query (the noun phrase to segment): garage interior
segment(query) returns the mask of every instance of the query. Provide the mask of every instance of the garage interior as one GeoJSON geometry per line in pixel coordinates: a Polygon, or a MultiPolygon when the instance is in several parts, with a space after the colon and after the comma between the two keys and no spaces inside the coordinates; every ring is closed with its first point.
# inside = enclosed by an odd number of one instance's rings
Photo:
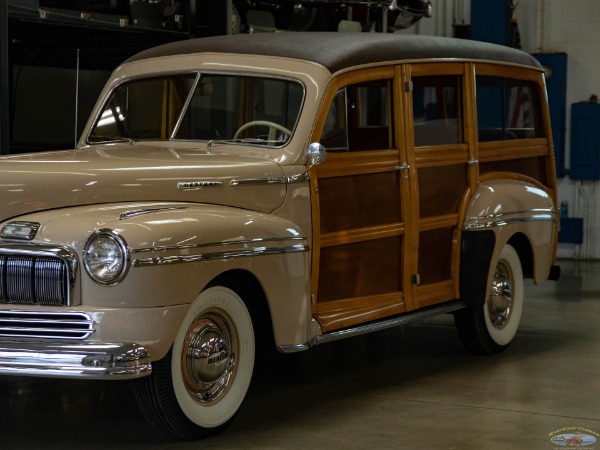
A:
{"type": "MultiPolygon", "coordinates": [[[[595,0],[532,0],[514,3],[522,49],[537,56],[547,70],[547,82],[553,125],[561,211],[561,230],[558,250],[562,279],[535,287],[528,279],[524,313],[518,336],[506,352],[488,357],[473,357],[462,348],[450,315],[318,347],[308,352],[281,356],[257,373],[244,406],[228,431],[200,442],[177,443],[157,433],[142,419],[129,383],[0,377],[2,430],[0,448],[178,448],[381,448],[432,449],[559,448],[551,437],[567,430],[596,436],[599,442],[587,448],[600,447],[600,391],[598,350],[600,342],[596,319],[600,318],[600,216],[598,184],[600,177],[600,107],[597,102],[600,63],[596,54],[600,41],[600,4],[595,0]]],[[[103,85],[116,65],[135,53],[158,44],[197,37],[237,33],[319,29],[334,31],[342,26],[364,31],[452,36],[513,45],[512,11],[506,0],[432,0],[433,15],[408,23],[392,23],[378,2],[369,2],[366,12],[340,1],[328,10],[322,2],[201,0],[178,1],[124,0],[6,0],[0,4],[0,148],[3,155],[72,148],[103,85]]]]}

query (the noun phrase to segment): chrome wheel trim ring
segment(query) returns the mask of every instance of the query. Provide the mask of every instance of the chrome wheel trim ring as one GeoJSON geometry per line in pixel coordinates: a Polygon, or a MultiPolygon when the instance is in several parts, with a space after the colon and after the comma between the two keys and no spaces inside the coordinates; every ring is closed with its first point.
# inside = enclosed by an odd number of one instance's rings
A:
{"type": "Polygon", "coordinates": [[[492,280],[489,298],[487,304],[487,312],[491,323],[493,327],[499,330],[503,329],[510,320],[512,314],[514,297],[513,292],[512,273],[510,268],[505,262],[500,261],[497,266],[492,280]]]}
{"type": "Polygon", "coordinates": [[[184,384],[189,394],[202,404],[206,405],[217,402],[228,390],[235,376],[236,368],[236,356],[239,350],[238,339],[231,320],[223,311],[210,310],[204,312],[195,319],[189,327],[184,340],[181,356],[181,370],[184,384]]]}

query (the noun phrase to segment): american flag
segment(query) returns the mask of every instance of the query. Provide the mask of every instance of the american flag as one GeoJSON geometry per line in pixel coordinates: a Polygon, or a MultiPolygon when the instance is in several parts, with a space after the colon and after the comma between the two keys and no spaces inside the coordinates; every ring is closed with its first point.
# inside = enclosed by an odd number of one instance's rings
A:
{"type": "MultiPolygon", "coordinates": [[[[508,123],[511,128],[521,128],[530,127],[529,92],[526,87],[519,86],[510,88],[509,107],[509,112],[508,123]]],[[[507,3],[512,12],[510,24],[511,36],[511,43],[513,48],[522,49],[521,38],[518,21],[516,13],[519,3],[515,3],[511,0],[507,3]]]]}

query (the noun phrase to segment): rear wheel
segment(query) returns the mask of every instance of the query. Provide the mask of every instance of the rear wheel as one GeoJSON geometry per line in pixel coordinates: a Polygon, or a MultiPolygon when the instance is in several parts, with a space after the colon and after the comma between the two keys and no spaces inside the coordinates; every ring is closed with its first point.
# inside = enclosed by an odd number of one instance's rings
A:
{"type": "Polygon", "coordinates": [[[191,440],[219,432],[230,423],[238,411],[246,395],[253,373],[255,354],[255,345],[253,325],[249,311],[241,297],[233,290],[219,285],[203,291],[193,302],[180,328],[170,352],[161,360],[153,363],[153,372],[151,376],[136,380],[135,391],[139,406],[147,421],[157,429],[178,439],[191,440]]]}
{"type": "Polygon", "coordinates": [[[478,354],[488,354],[495,353],[505,350],[513,340],[519,326],[522,313],[524,297],[524,286],[522,268],[519,257],[515,249],[507,244],[502,251],[493,273],[490,288],[490,293],[483,306],[476,306],[468,307],[455,313],[455,321],[459,335],[464,346],[469,350],[478,354]]]}

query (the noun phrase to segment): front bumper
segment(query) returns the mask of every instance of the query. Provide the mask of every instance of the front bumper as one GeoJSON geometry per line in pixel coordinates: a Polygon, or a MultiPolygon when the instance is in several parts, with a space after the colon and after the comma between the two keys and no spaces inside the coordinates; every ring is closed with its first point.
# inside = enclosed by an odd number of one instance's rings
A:
{"type": "Polygon", "coordinates": [[[111,380],[118,380],[139,378],[151,374],[152,368],[148,351],[143,347],[134,343],[95,343],[91,342],[69,343],[50,343],[0,342],[0,375],[32,376],[64,378],[77,378],[111,380]]]}

